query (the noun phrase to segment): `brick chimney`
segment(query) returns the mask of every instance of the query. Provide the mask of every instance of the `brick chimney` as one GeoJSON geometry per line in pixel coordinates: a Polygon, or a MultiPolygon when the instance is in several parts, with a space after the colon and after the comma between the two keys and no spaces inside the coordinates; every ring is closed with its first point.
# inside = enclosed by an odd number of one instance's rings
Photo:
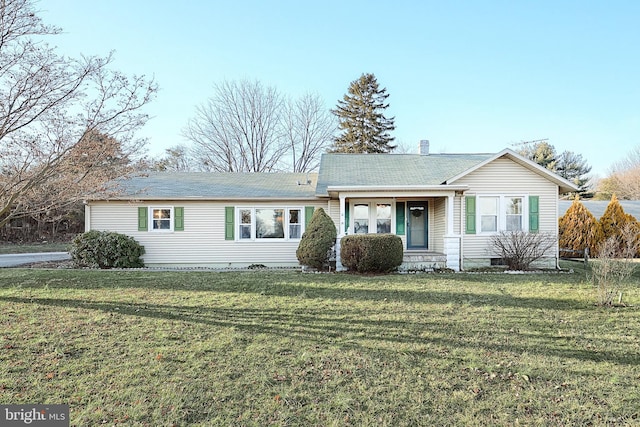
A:
{"type": "Polygon", "coordinates": [[[419,150],[419,154],[422,155],[429,155],[429,140],[420,140],[419,150]]]}

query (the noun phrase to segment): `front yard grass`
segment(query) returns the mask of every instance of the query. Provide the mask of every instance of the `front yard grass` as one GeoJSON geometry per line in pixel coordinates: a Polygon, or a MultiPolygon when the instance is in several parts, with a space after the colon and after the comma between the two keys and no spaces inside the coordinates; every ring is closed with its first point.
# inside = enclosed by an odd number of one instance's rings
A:
{"type": "Polygon", "coordinates": [[[0,403],[68,403],[71,409],[71,425],[92,426],[97,424],[147,426],[218,425],[241,426],[336,426],[636,425],[640,423],[640,287],[631,287],[625,295],[626,307],[606,308],[595,306],[595,291],[582,274],[434,274],[367,276],[262,271],[238,273],[0,269],[0,403]]]}

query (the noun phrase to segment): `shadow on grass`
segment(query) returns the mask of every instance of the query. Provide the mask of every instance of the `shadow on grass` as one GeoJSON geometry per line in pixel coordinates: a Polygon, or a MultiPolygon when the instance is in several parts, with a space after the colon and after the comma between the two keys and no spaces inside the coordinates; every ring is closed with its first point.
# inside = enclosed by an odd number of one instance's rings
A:
{"type": "MultiPolygon", "coordinates": [[[[502,275],[468,275],[464,274],[423,276],[405,276],[407,280],[420,280],[411,284],[414,289],[417,285],[421,290],[406,289],[398,276],[382,276],[368,277],[353,275],[311,275],[292,272],[280,273],[194,273],[182,272],[162,273],[118,272],[114,271],[98,272],[92,271],[85,275],[80,272],[74,272],[59,279],[51,276],[42,276],[42,280],[32,278],[0,284],[0,288],[43,289],[113,290],[126,289],[145,289],[154,291],[191,292],[209,292],[284,297],[303,297],[308,299],[371,301],[394,301],[423,304],[462,304],[479,307],[523,308],[553,310],[584,310],[590,308],[589,304],[577,299],[510,295],[509,280],[523,280],[502,275]],[[475,292],[464,290],[474,286],[481,291],[475,292]],[[456,290],[438,290],[444,286],[456,290]]],[[[527,276],[524,280],[549,280],[547,276],[537,275],[532,279],[527,276]]]]}
{"type": "MultiPolygon", "coordinates": [[[[447,358],[441,353],[436,351],[438,346],[449,348],[466,348],[473,351],[525,352],[550,357],[570,358],[583,361],[604,362],[631,365],[637,365],[638,359],[636,354],[621,354],[611,351],[594,351],[580,348],[579,344],[571,343],[572,338],[543,333],[544,327],[538,328],[534,325],[526,331],[507,330],[492,323],[468,325],[459,325],[455,318],[430,320],[427,316],[421,316],[419,320],[409,322],[371,319],[371,313],[353,309],[336,310],[328,309],[308,309],[301,313],[284,313],[280,310],[272,309],[220,308],[137,303],[107,302],[67,299],[0,297],[0,301],[16,303],[100,311],[106,313],[200,324],[222,328],[232,328],[252,334],[260,333],[311,340],[323,344],[331,343],[346,348],[369,348],[384,349],[371,343],[407,344],[412,345],[412,350],[424,357],[447,358]],[[521,342],[513,345],[513,341],[521,342]]],[[[516,322],[516,328],[525,326],[516,322]]]]}

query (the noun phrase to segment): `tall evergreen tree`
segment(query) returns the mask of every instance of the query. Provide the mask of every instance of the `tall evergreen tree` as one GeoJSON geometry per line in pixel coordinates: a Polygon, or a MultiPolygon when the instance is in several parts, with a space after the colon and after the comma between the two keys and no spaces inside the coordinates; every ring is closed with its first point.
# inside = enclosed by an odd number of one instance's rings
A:
{"type": "Polygon", "coordinates": [[[533,146],[527,146],[520,151],[520,154],[526,157],[547,169],[556,172],[557,154],[554,146],[544,141],[535,143],[533,146]]]}
{"type": "Polygon", "coordinates": [[[589,187],[589,177],[587,176],[592,168],[587,163],[583,156],[570,151],[565,151],[558,155],[554,146],[545,141],[540,141],[532,145],[526,146],[519,150],[519,154],[530,159],[543,167],[576,184],[579,188],[578,194],[585,199],[593,196],[589,187]]]}
{"type": "Polygon", "coordinates": [[[335,138],[333,146],[329,150],[330,152],[349,153],[389,153],[397,147],[390,144],[395,138],[388,133],[395,129],[394,117],[386,118],[383,111],[388,108],[389,104],[385,102],[389,95],[386,92],[386,88],[380,89],[376,77],[372,74],[362,74],[359,79],[351,82],[348,91],[332,113],[336,115],[339,122],[338,126],[342,133],[335,138]]]}

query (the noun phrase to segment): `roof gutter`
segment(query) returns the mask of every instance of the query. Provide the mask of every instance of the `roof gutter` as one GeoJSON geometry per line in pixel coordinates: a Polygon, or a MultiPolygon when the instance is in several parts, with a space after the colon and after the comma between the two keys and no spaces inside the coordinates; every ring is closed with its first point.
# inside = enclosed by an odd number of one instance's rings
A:
{"type": "Polygon", "coordinates": [[[146,197],[141,195],[139,196],[118,197],[102,198],[89,198],[85,200],[85,203],[89,203],[98,201],[102,202],[119,201],[139,202],[146,201],[217,201],[215,202],[222,201],[317,201],[318,197],[314,196],[292,197],[217,197],[195,196],[180,196],[146,197]]]}
{"type": "Polygon", "coordinates": [[[469,189],[469,185],[388,185],[390,186],[380,185],[369,186],[363,185],[356,186],[327,186],[327,192],[330,197],[339,197],[340,193],[350,197],[360,197],[355,194],[366,195],[370,193],[393,193],[390,195],[397,195],[403,197],[437,196],[439,194],[455,192],[463,192],[469,189]]]}
{"type": "Polygon", "coordinates": [[[391,192],[396,191],[465,191],[469,189],[469,185],[445,185],[439,184],[437,185],[392,185],[386,186],[382,185],[370,186],[363,185],[355,186],[327,186],[327,192],[360,192],[383,191],[387,191],[391,192]]]}

